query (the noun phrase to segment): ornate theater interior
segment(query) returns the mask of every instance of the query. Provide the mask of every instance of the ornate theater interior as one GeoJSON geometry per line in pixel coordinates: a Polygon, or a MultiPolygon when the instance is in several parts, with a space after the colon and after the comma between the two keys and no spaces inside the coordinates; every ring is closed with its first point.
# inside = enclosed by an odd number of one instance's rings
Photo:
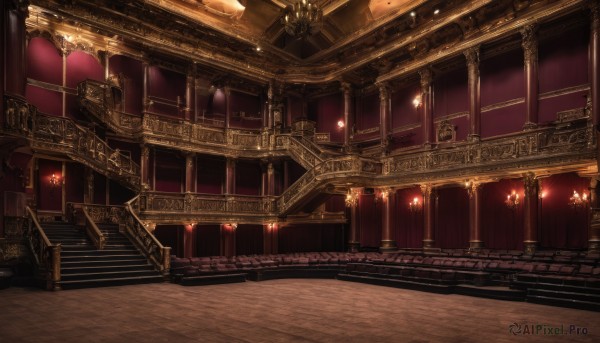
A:
{"type": "Polygon", "coordinates": [[[136,0],[6,0],[2,2],[0,137],[0,209],[0,279],[4,286],[36,285],[50,291],[161,282],[192,286],[288,278],[325,278],[446,294],[463,294],[599,311],[600,307],[600,215],[597,196],[598,160],[600,2],[596,0],[136,0]]]}

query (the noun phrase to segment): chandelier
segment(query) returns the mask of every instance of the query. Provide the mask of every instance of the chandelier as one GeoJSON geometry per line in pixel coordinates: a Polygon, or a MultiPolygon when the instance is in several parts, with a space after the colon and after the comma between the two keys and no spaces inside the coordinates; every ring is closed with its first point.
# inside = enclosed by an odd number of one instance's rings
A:
{"type": "Polygon", "coordinates": [[[299,0],[292,6],[288,6],[285,11],[285,15],[282,19],[282,24],[284,25],[286,32],[290,35],[300,39],[319,32],[322,26],[322,19],[323,11],[316,5],[311,3],[311,0],[299,0]]]}
{"type": "Polygon", "coordinates": [[[569,205],[574,208],[582,207],[586,205],[587,205],[588,200],[588,196],[586,193],[582,193],[582,195],[581,196],[578,192],[574,190],[572,195],[569,199],[569,205]]]}
{"type": "Polygon", "coordinates": [[[422,206],[423,205],[419,202],[419,198],[415,196],[411,202],[409,202],[409,210],[412,212],[417,212],[421,210],[422,206]]]}

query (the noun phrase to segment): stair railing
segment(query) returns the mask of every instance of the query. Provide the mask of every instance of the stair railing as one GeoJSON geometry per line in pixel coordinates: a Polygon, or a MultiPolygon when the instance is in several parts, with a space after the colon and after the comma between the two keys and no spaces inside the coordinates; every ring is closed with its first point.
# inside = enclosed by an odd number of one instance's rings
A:
{"type": "Polygon", "coordinates": [[[139,194],[125,204],[125,208],[123,212],[123,220],[125,227],[125,233],[130,237],[132,241],[153,264],[165,275],[169,274],[170,264],[170,247],[164,247],[153,234],[149,231],[136,214],[133,208],[138,206],[137,203],[139,196],[139,194]]]}
{"type": "Polygon", "coordinates": [[[53,245],[46,235],[37,218],[37,215],[28,207],[26,207],[26,213],[27,219],[25,222],[29,247],[34,257],[35,262],[39,269],[40,273],[44,278],[46,282],[46,288],[50,290],[60,290],[61,272],[61,244],[53,245]]]}
{"type": "Polygon", "coordinates": [[[106,238],[97,225],[95,219],[89,214],[88,206],[80,203],[67,203],[68,212],[69,216],[69,221],[73,223],[74,225],[83,226],[85,230],[87,235],[98,250],[103,250],[106,242],[106,238]]]}

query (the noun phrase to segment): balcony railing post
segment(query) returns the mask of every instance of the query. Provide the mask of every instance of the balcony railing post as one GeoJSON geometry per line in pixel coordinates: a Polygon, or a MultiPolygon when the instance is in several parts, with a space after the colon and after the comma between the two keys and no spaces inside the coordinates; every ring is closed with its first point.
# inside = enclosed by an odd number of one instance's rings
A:
{"type": "Polygon", "coordinates": [[[60,284],[61,276],[61,245],[59,244],[49,247],[51,250],[51,259],[52,257],[51,266],[52,270],[51,274],[52,286],[52,290],[61,290],[60,284]]]}

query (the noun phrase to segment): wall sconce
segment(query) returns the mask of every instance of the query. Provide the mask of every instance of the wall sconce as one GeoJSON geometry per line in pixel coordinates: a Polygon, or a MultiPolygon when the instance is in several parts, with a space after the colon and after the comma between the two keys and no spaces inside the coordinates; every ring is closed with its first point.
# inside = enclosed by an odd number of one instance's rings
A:
{"type": "Polygon", "coordinates": [[[420,107],[421,105],[421,95],[417,95],[413,100],[412,103],[416,109],[420,107]]]}
{"type": "Polygon", "coordinates": [[[232,223],[228,225],[230,226],[232,230],[236,230],[238,226],[238,224],[236,223],[232,223]]]}
{"type": "Polygon", "coordinates": [[[519,204],[520,203],[519,196],[516,192],[515,190],[512,190],[511,194],[507,195],[507,199],[505,201],[506,206],[510,207],[509,208],[514,210],[519,204]]]}
{"type": "Polygon", "coordinates": [[[573,190],[573,194],[569,199],[569,205],[574,208],[583,207],[587,206],[588,201],[589,201],[587,193],[583,192],[581,196],[577,191],[573,190]]]}
{"type": "Polygon", "coordinates": [[[358,200],[360,193],[357,191],[353,190],[349,190],[347,195],[346,196],[345,201],[346,207],[354,207],[358,205],[358,200]]]}
{"type": "Polygon", "coordinates": [[[418,197],[414,197],[412,201],[410,202],[409,203],[409,210],[412,212],[416,212],[420,211],[422,207],[422,203],[420,202],[418,197]]]}
{"type": "Polygon", "coordinates": [[[341,129],[345,127],[345,124],[343,120],[338,120],[337,125],[338,129],[341,129]]]}
{"type": "Polygon", "coordinates": [[[59,176],[56,176],[56,175],[54,172],[49,179],[50,186],[53,188],[55,188],[61,185],[61,180],[59,176]]]}

